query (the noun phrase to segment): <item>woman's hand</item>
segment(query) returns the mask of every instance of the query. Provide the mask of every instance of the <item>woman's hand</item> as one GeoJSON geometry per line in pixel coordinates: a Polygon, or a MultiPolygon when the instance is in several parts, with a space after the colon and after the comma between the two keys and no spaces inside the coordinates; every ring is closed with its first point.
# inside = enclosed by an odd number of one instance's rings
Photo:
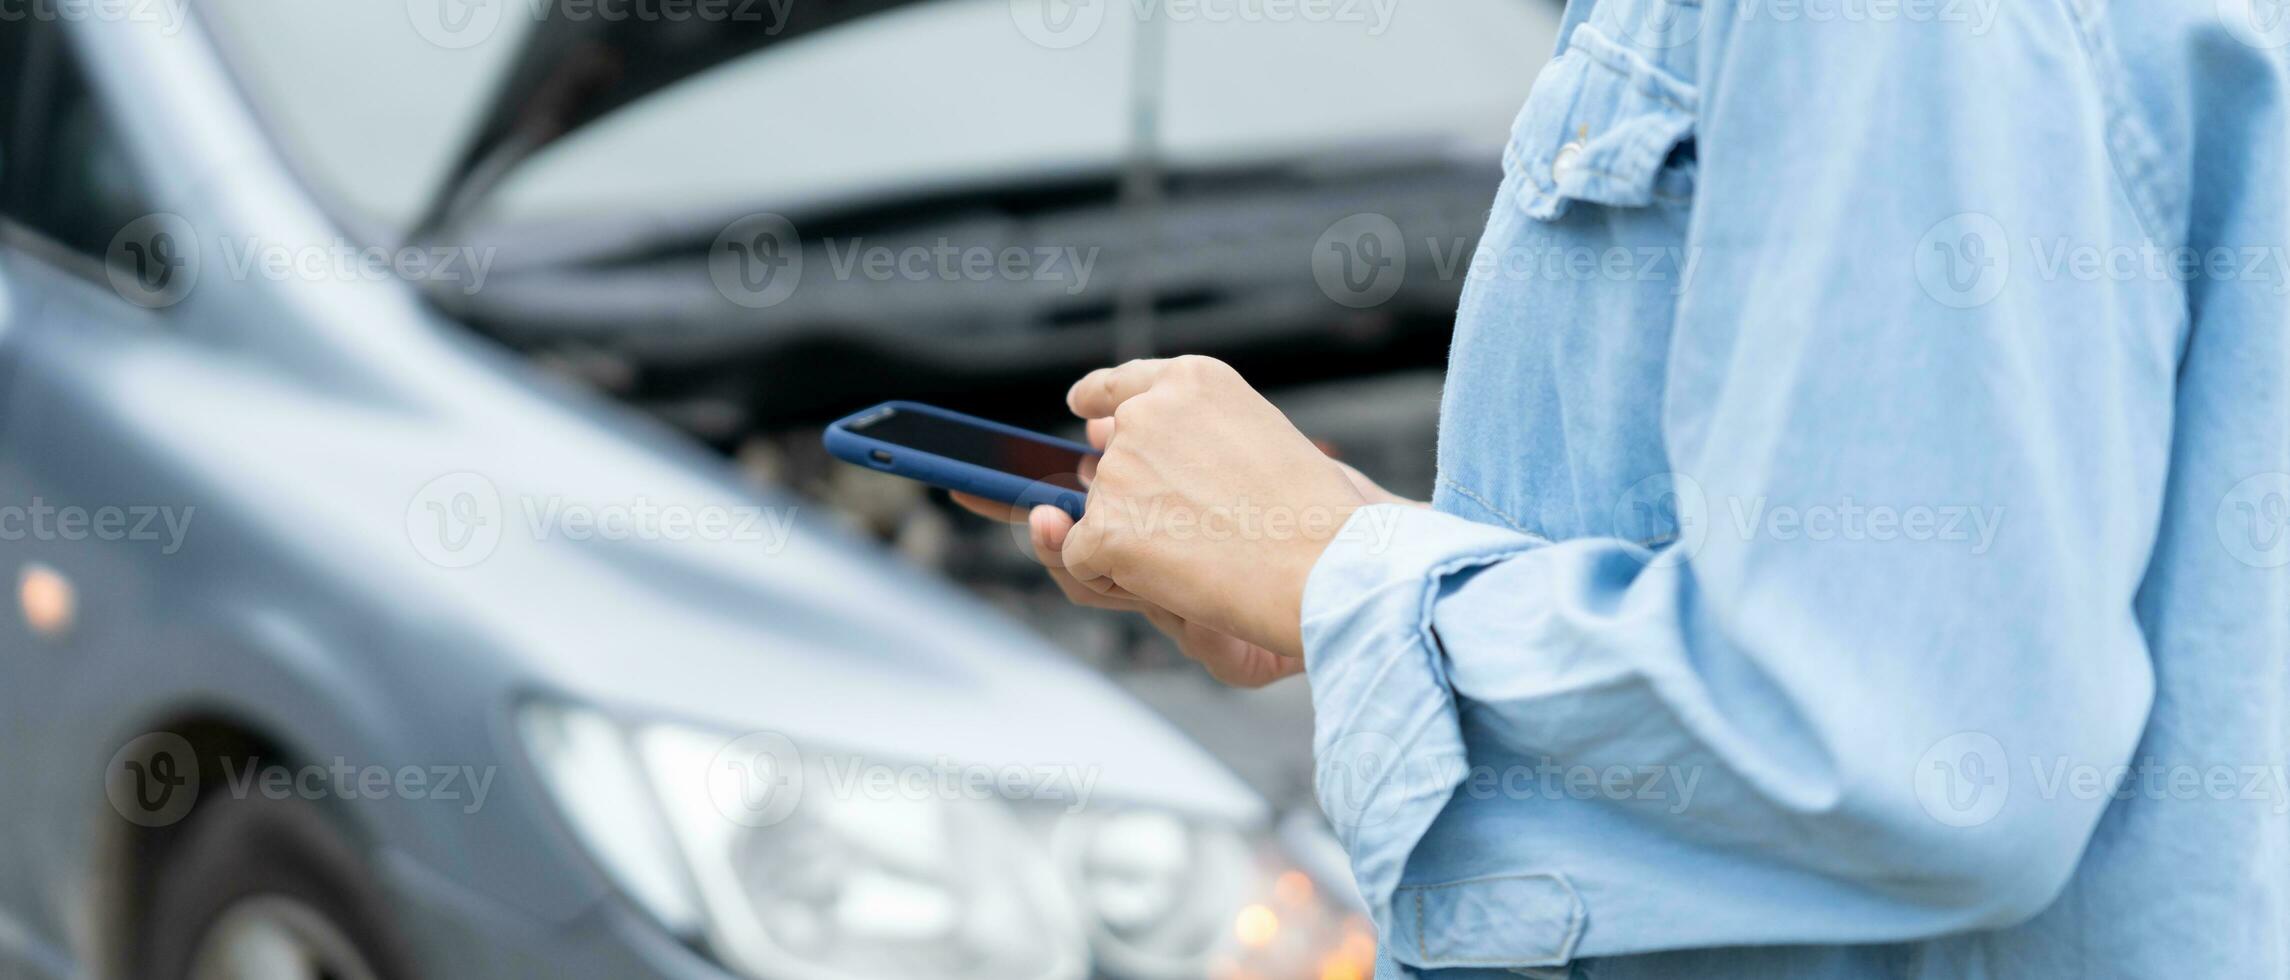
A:
{"type": "MultiPolygon", "coordinates": [[[[1299,657],[1284,656],[1191,621],[1133,595],[1102,593],[1085,587],[1066,570],[1060,550],[1075,521],[1058,507],[1040,506],[1028,513],[1019,508],[955,492],[951,499],[967,510],[992,520],[1028,525],[1031,551],[1063,594],[1079,606],[1140,614],[1172,641],[1185,656],[1201,664],[1217,681],[1238,688],[1259,688],[1302,672],[1304,664],[1299,657]]],[[[1424,504],[1394,495],[1349,465],[1336,462],[1363,497],[1372,503],[1424,504]]],[[[1093,420],[1088,427],[1090,444],[1102,450],[1113,432],[1112,419],[1093,420]]]]}
{"type": "Polygon", "coordinates": [[[1204,357],[1136,362],[1091,374],[1068,395],[1071,408],[1089,421],[1090,441],[1107,453],[1093,470],[1089,507],[1078,525],[1052,507],[1021,516],[1005,506],[957,494],[963,506],[992,518],[1029,521],[1032,545],[1064,593],[1083,605],[1143,613],[1221,681],[1257,686],[1301,670],[1300,608],[1303,585],[1315,560],[1354,509],[1367,503],[1403,502],[1349,468],[1328,458],[1225,364],[1204,357]]]}
{"type": "Polygon", "coordinates": [[[1055,507],[1036,507],[1029,515],[1009,506],[958,493],[953,498],[965,508],[988,518],[1027,523],[1034,556],[1045,565],[1052,579],[1069,600],[1086,607],[1138,613],[1167,635],[1185,656],[1202,664],[1216,680],[1235,687],[1258,688],[1301,672],[1302,660],[1281,655],[1187,620],[1148,601],[1124,593],[1106,594],[1085,587],[1066,570],[1060,551],[1074,523],[1070,515],[1055,507]]]}

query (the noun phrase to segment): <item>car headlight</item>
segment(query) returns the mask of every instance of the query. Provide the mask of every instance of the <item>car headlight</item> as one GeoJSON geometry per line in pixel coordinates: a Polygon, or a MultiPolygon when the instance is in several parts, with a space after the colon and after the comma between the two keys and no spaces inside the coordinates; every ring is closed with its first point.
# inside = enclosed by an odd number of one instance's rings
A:
{"type": "Polygon", "coordinates": [[[529,754],[571,828],[610,878],[635,902],[649,911],[672,931],[688,936],[700,931],[701,911],[643,772],[620,726],[598,714],[535,704],[520,713],[517,723],[529,754]]]}
{"type": "Polygon", "coordinates": [[[775,980],[1073,980],[1088,972],[1086,942],[1048,856],[1027,840],[1009,806],[1000,800],[846,793],[829,778],[830,759],[806,758],[780,735],[735,739],[666,724],[627,732],[591,711],[537,703],[524,709],[519,726],[568,821],[616,881],[671,928],[692,922],[725,964],[750,975],[775,980]],[[629,843],[671,839],[677,860],[663,861],[659,846],[629,843]],[[640,816],[648,804],[653,819],[647,831],[640,816]]]}
{"type": "Polygon", "coordinates": [[[1373,972],[1375,947],[1369,922],[1329,898],[1275,846],[1254,843],[1230,826],[1193,822],[1163,810],[1119,810],[1107,813],[1075,813],[1058,818],[1050,841],[1085,916],[1100,971],[1129,980],[1284,978],[1366,980],[1373,972]]]}
{"type": "Polygon", "coordinates": [[[1051,844],[1076,896],[1086,905],[1093,944],[1111,972],[1144,980],[1201,977],[1209,960],[1235,942],[1230,935],[1234,910],[1245,907],[1257,872],[1254,855],[1237,833],[1221,827],[1199,827],[1162,811],[1131,811],[1104,815],[1080,813],[1059,820],[1051,844]]]}
{"type": "Polygon", "coordinates": [[[763,734],[738,738],[672,725],[623,726],[593,711],[537,701],[520,711],[518,726],[544,780],[589,852],[628,896],[675,932],[704,944],[729,967],[764,980],[1069,980],[1098,972],[1130,980],[1212,976],[1365,976],[1328,958],[1360,962],[1364,928],[1319,900],[1303,877],[1232,830],[1155,811],[1079,812],[988,795],[869,785],[856,758],[799,751],[783,736],[763,734]]]}

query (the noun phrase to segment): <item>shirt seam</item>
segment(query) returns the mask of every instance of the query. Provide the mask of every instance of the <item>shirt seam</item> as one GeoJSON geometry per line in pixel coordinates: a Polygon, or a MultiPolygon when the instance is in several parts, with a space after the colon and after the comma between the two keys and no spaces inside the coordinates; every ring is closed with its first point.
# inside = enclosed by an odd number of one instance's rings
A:
{"type": "Polygon", "coordinates": [[[1587,59],[1597,62],[1602,67],[1623,77],[1624,85],[1634,85],[1661,102],[1684,114],[1693,115],[1699,111],[1697,106],[1680,100],[1674,93],[1664,90],[1659,83],[1648,77],[1649,73],[1658,73],[1677,82],[1676,76],[1651,60],[1611,39],[1591,25],[1586,23],[1576,29],[1576,42],[1569,45],[1569,50],[1583,50],[1587,59]],[[1585,31],[1597,39],[1587,48],[1581,46],[1580,37],[1585,31]]]}
{"type": "Polygon", "coordinates": [[[2105,112],[2105,146],[2111,170],[2138,223],[2150,240],[2169,249],[2183,244],[2178,235],[2168,233],[2168,209],[2163,202],[2164,190],[2156,185],[2154,174],[2162,168],[2154,153],[2159,143],[2140,117],[2126,90],[2127,81],[2111,40],[2100,21],[2101,15],[2093,0],[2059,0],[2075,26],[2080,49],[2098,84],[2105,112]]]}
{"type": "Polygon", "coordinates": [[[1464,497],[1496,517],[1512,530],[1535,538],[1542,543],[1548,543],[1553,539],[1526,526],[1512,515],[1497,506],[1477,492],[1442,474],[1438,479],[1439,484],[1464,497]]]}

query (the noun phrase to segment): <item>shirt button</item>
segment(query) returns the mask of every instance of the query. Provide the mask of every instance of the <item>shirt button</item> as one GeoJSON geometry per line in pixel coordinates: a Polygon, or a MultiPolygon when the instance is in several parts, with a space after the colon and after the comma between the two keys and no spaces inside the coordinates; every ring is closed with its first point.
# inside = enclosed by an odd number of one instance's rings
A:
{"type": "Polygon", "coordinates": [[[1552,167],[1552,177],[1555,182],[1563,182],[1577,167],[1585,146],[1581,140],[1567,142],[1557,151],[1552,167]]]}

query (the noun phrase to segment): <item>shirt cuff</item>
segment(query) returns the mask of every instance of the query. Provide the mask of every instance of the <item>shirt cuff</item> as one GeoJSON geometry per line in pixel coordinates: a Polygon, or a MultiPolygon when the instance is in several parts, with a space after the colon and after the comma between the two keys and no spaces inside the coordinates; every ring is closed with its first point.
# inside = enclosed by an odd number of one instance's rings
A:
{"type": "MultiPolygon", "coordinates": [[[[1349,855],[1360,890],[1385,941],[1415,947],[1391,951],[1400,961],[1427,966],[1441,959],[1415,910],[1418,900],[1399,894],[1406,861],[1469,771],[1454,698],[1432,627],[1433,604],[1450,579],[1549,543],[1541,539],[1432,510],[1398,505],[1376,505],[1356,511],[1318,561],[1306,582],[1301,633],[1315,711],[1315,793],[1349,855]]],[[[1525,960],[1564,964],[1579,930],[1578,919],[1554,931],[1525,960]]]]}

